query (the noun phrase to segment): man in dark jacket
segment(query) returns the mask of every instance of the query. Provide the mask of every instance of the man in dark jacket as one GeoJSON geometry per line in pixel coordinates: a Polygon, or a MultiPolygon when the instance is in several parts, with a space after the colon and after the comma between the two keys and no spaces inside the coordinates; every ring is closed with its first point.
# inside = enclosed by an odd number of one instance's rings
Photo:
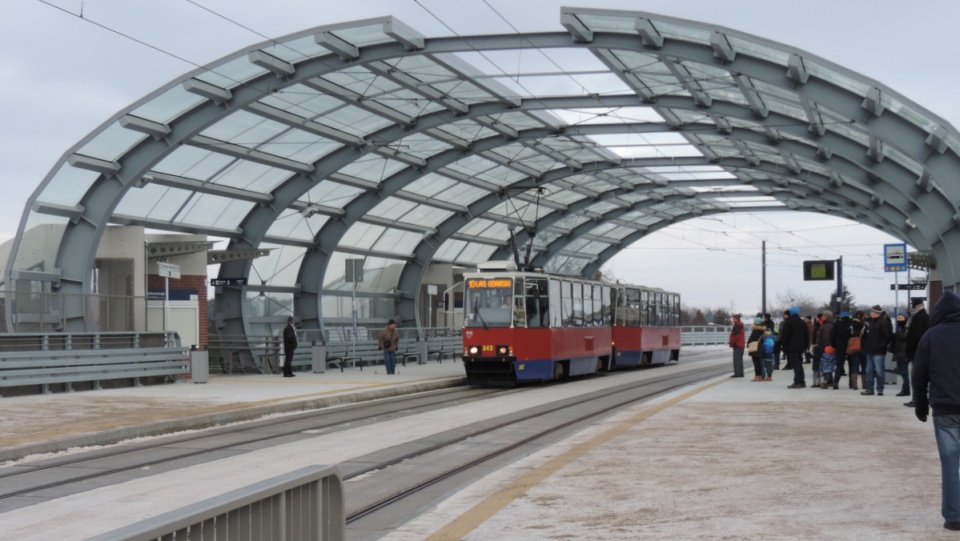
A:
{"type": "Polygon", "coordinates": [[[890,342],[892,331],[891,322],[878,304],[871,307],[870,318],[867,322],[865,331],[863,336],[861,349],[867,360],[866,377],[866,382],[862,391],[861,395],[874,395],[874,387],[878,396],[883,396],[885,377],[885,358],[890,342]]]}
{"type": "MultiPolygon", "coordinates": [[[[908,362],[912,362],[915,356],[920,339],[929,327],[929,317],[927,311],[925,310],[922,298],[914,298],[912,301],[912,310],[907,322],[906,341],[906,349],[905,354],[908,362]]],[[[903,405],[914,408],[915,404],[913,399],[903,405]]]]}
{"type": "Polygon", "coordinates": [[[924,423],[927,419],[928,407],[932,406],[933,422],[941,464],[942,498],[942,515],[945,521],[944,528],[951,530],[960,530],[960,455],[960,297],[950,291],[946,291],[933,309],[931,326],[921,338],[914,358],[913,379],[913,395],[916,402],[915,411],[917,418],[924,423]]]}
{"type": "Polygon", "coordinates": [[[808,329],[806,325],[799,315],[799,308],[794,306],[789,309],[789,316],[782,322],[780,339],[782,349],[786,354],[788,365],[794,369],[794,383],[787,387],[791,389],[805,388],[805,377],[802,356],[809,343],[808,329]]]}
{"type": "Polygon", "coordinates": [[[295,325],[295,321],[293,317],[288,317],[288,323],[283,332],[283,341],[285,357],[283,367],[283,377],[295,377],[292,366],[292,362],[295,349],[297,348],[298,342],[295,325]]]}
{"type": "Polygon", "coordinates": [[[835,350],[835,354],[837,365],[837,374],[843,374],[844,361],[848,361],[849,367],[849,378],[848,387],[855,390],[858,388],[857,383],[859,367],[857,366],[854,358],[847,354],[847,346],[849,338],[853,335],[853,329],[851,317],[849,312],[844,311],[839,314],[840,319],[834,325],[832,344],[835,350]]]}

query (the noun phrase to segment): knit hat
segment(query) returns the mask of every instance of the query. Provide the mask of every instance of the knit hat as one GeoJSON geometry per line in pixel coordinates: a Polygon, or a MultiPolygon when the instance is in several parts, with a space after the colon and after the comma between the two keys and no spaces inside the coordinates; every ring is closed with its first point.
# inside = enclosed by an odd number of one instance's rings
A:
{"type": "Polygon", "coordinates": [[[881,309],[880,305],[875,305],[871,307],[871,311],[879,314],[883,312],[882,307],[881,309]]]}
{"type": "Polygon", "coordinates": [[[835,353],[835,349],[831,346],[826,346],[826,348],[824,348],[824,352],[832,354],[835,353]]]}
{"type": "Polygon", "coordinates": [[[388,325],[392,325],[396,323],[395,320],[391,319],[388,321],[388,325]]]}
{"type": "Polygon", "coordinates": [[[799,308],[796,306],[792,306],[789,311],[791,315],[798,315],[799,313],[799,308]]]}
{"type": "Polygon", "coordinates": [[[287,322],[290,323],[294,322],[294,317],[290,316],[287,318],[287,322]]]}
{"type": "Polygon", "coordinates": [[[924,299],[920,297],[917,297],[912,299],[911,303],[911,307],[915,307],[923,305],[924,301],[924,299]]]}

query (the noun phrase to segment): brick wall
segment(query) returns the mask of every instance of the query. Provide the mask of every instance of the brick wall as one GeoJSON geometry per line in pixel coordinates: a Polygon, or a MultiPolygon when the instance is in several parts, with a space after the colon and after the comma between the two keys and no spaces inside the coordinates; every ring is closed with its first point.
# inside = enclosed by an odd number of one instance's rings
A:
{"type": "Polygon", "coordinates": [[[928,285],[930,298],[927,301],[926,306],[928,313],[932,313],[932,309],[938,300],[942,297],[944,289],[942,280],[930,280],[928,285]]]}
{"type": "MultiPolygon", "coordinates": [[[[208,342],[208,310],[207,287],[207,277],[203,275],[181,275],[181,279],[169,279],[169,289],[195,289],[198,293],[198,299],[199,325],[198,334],[199,346],[206,351],[208,342]]],[[[147,286],[149,290],[164,290],[164,278],[157,275],[148,275],[147,286]]]]}

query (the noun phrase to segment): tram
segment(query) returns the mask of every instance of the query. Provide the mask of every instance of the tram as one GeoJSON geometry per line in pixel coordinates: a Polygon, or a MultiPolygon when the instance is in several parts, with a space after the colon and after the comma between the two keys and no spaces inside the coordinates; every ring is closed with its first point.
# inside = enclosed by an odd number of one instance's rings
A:
{"type": "Polygon", "coordinates": [[[513,385],[517,383],[564,379],[625,367],[660,364],[679,360],[680,341],[679,294],[638,286],[613,284],[537,272],[518,271],[510,262],[491,262],[464,276],[464,296],[463,357],[468,383],[513,385]]]}

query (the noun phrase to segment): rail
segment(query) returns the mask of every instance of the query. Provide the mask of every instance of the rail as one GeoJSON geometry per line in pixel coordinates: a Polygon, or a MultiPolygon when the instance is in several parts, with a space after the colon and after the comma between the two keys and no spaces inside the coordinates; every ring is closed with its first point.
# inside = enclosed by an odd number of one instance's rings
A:
{"type": "MultiPolygon", "coordinates": [[[[703,326],[687,326],[681,327],[681,346],[710,345],[727,345],[731,328],[731,326],[709,325],[703,326]]],[[[749,328],[746,332],[749,334],[749,328]]]]}
{"type": "Polygon", "coordinates": [[[320,541],[343,541],[345,534],[345,506],[342,480],[338,468],[331,466],[310,466],[205,500],[158,516],[87,539],[87,541],[152,541],[188,539],[246,539],[252,541],[284,541],[292,539],[320,541]]]}

